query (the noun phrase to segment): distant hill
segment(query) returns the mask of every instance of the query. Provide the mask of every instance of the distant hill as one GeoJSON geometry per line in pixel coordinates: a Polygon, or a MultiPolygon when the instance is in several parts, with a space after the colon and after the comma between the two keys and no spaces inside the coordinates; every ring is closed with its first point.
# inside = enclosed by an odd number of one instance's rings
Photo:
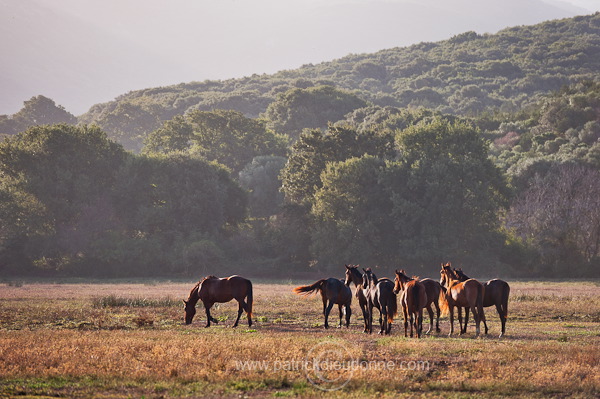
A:
{"type": "Polygon", "coordinates": [[[546,22],[537,25],[508,28],[497,33],[480,35],[474,32],[467,32],[437,43],[422,43],[402,48],[394,48],[370,54],[351,55],[332,61],[267,75],[258,75],[237,79],[197,82],[134,91],[123,95],[110,102],[96,105],[78,119],[85,123],[98,123],[114,135],[119,128],[118,136],[156,128],[163,121],[191,110],[232,109],[256,118],[281,94],[293,88],[327,84],[353,92],[363,99],[378,105],[404,107],[425,107],[444,112],[467,116],[494,111],[516,111],[536,102],[540,97],[565,85],[584,79],[597,79],[600,68],[600,12],[596,14],[546,22]]]}
{"type": "Polygon", "coordinates": [[[195,80],[236,78],[257,72],[268,73],[297,67],[305,63],[336,59],[351,53],[367,53],[391,47],[405,46],[421,41],[438,41],[467,30],[494,32],[508,26],[534,24],[543,21],[590,13],[555,0],[313,0],[192,1],[134,0],[112,2],[71,0],[0,0],[0,88],[0,114],[17,112],[22,101],[40,94],[52,99],[75,115],[83,114],[94,103],[107,101],[130,90],[195,80]]]}

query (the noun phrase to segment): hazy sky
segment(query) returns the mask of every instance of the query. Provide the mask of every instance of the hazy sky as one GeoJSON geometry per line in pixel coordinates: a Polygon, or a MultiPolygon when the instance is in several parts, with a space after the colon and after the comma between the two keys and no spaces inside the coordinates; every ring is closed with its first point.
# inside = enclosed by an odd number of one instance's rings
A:
{"type": "Polygon", "coordinates": [[[296,68],[304,64],[333,60],[351,53],[364,53],[426,41],[442,40],[465,31],[474,30],[480,33],[493,33],[505,27],[528,24],[600,11],[600,0],[220,0],[0,0],[0,114],[12,114],[20,109],[24,100],[39,94],[49,97],[77,116],[96,103],[108,101],[131,90],[208,79],[226,79],[296,68]]]}

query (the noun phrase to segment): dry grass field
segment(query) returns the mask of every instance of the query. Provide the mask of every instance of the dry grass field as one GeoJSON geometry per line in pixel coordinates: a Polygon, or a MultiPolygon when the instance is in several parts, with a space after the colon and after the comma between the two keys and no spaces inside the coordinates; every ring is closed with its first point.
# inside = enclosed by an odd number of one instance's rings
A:
{"type": "MultiPolygon", "coordinates": [[[[201,306],[192,326],[183,325],[183,300],[194,283],[167,282],[103,284],[0,283],[0,397],[60,397],[105,398],[232,397],[433,397],[442,398],[483,397],[584,398],[600,396],[600,284],[592,282],[512,282],[506,337],[499,339],[499,322],[495,309],[485,308],[491,334],[474,340],[474,327],[470,326],[467,335],[448,338],[449,324],[446,317],[441,320],[442,333],[419,339],[404,338],[401,317],[396,319],[391,337],[362,334],[362,318],[357,303],[353,303],[351,328],[323,328],[319,297],[302,298],[292,293],[293,284],[254,283],[254,325],[249,329],[244,318],[237,329],[231,328],[238,308],[234,302],[220,305],[212,312],[220,321],[219,325],[204,329],[205,317],[201,306]]],[[[333,308],[330,324],[337,326],[337,308],[333,308]]]]}

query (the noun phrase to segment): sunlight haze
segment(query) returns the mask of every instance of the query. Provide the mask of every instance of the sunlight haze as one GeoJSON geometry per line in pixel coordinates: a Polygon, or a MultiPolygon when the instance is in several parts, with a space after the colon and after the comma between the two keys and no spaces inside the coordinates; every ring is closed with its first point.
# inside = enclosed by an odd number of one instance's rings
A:
{"type": "Polygon", "coordinates": [[[438,1],[294,0],[288,1],[264,0],[176,1],[140,0],[0,0],[0,46],[3,56],[0,65],[0,114],[11,114],[21,109],[23,101],[40,94],[49,97],[75,115],[83,114],[94,104],[108,101],[131,90],[209,79],[226,79],[296,68],[304,64],[328,61],[353,53],[365,53],[427,41],[445,40],[456,34],[471,30],[481,33],[493,33],[510,26],[532,24],[548,20],[592,13],[600,9],[597,0],[556,1],[552,0],[462,0],[438,1]]]}

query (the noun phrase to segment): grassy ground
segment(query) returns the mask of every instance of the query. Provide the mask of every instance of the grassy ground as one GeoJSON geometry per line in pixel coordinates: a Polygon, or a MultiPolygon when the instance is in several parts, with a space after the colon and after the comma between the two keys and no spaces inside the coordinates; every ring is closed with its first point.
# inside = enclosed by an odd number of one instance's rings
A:
{"type": "MultiPolygon", "coordinates": [[[[432,397],[457,398],[473,396],[486,397],[597,397],[600,393],[600,285],[593,283],[512,282],[506,338],[498,339],[499,322],[494,308],[485,309],[491,334],[474,340],[474,326],[463,336],[447,337],[449,327],[447,319],[442,320],[442,333],[418,340],[403,337],[402,320],[397,319],[391,337],[362,334],[362,317],[356,303],[350,328],[323,330],[320,297],[301,298],[291,293],[292,284],[254,284],[254,325],[250,329],[245,322],[231,329],[238,307],[233,303],[219,305],[212,314],[220,320],[219,325],[206,329],[203,308],[199,310],[192,326],[183,325],[183,303],[193,283],[158,283],[140,284],[58,284],[24,283],[0,285],[0,397],[282,397],[432,397]]],[[[329,324],[337,325],[337,311],[334,307],[329,324]]]]}

